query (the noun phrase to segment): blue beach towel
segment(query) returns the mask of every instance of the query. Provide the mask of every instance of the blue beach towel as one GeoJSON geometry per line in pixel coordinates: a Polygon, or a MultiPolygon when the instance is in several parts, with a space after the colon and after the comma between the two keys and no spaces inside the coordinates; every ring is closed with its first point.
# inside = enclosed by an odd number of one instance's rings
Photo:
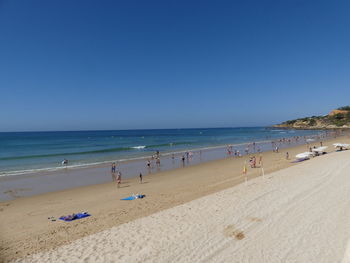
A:
{"type": "Polygon", "coordinates": [[[145,197],[145,195],[134,195],[127,197],[120,200],[130,200],[141,199],[145,197]]]}
{"type": "Polygon", "coordinates": [[[71,216],[63,216],[59,218],[60,220],[67,221],[72,221],[87,217],[91,216],[91,215],[85,212],[86,213],[78,213],[71,216]]]}

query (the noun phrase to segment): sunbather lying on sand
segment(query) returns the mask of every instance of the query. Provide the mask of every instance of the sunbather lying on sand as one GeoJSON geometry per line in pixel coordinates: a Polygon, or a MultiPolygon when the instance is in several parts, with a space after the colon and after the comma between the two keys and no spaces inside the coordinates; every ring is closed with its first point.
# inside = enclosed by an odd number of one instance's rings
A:
{"type": "Polygon", "coordinates": [[[61,217],[66,221],[69,221],[73,220],[77,218],[77,215],[73,213],[72,215],[64,216],[61,217]]]}

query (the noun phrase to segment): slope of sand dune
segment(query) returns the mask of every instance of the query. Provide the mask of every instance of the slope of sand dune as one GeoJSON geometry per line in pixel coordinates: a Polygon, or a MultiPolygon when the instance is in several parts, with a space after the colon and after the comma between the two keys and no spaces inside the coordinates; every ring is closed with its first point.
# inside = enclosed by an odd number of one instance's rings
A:
{"type": "MultiPolygon", "coordinates": [[[[264,178],[260,177],[234,187],[157,213],[78,240],[70,244],[48,252],[37,254],[23,260],[27,262],[270,262],[348,262],[350,253],[346,246],[350,238],[350,151],[325,155],[286,169],[269,174],[264,178]]],[[[145,200],[134,200],[140,203],[145,200]]]]}

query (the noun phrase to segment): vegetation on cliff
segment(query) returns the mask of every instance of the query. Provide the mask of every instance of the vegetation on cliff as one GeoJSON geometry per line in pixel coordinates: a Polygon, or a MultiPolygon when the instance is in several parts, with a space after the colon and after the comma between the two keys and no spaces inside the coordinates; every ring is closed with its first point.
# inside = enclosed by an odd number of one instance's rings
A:
{"type": "Polygon", "coordinates": [[[350,106],[344,106],[332,111],[328,115],[324,116],[318,116],[306,117],[293,120],[289,120],[281,124],[275,125],[275,127],[296,128],[306,128],[310,129],[329,128],[340,128],[338,127],[350,128],[350,106]]]}

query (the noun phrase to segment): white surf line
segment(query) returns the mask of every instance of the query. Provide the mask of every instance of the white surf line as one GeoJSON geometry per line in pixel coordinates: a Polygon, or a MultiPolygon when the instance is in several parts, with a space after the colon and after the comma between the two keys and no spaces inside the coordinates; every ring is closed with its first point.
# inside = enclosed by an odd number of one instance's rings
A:
{"type": "Polygon", "coordinates": [[[113,228],[87,237],[45,253],[35,254],[22,262],[62,262],[66,261],[83,262],[247,262],[279,262],[348,262],[348,252],[347,245],[350,235],[350,151],[317,157],[307,162],[269,174],[269,179],[257,178],[248,181],[248,185],[243,184],[190,202],[113,228]]]}

